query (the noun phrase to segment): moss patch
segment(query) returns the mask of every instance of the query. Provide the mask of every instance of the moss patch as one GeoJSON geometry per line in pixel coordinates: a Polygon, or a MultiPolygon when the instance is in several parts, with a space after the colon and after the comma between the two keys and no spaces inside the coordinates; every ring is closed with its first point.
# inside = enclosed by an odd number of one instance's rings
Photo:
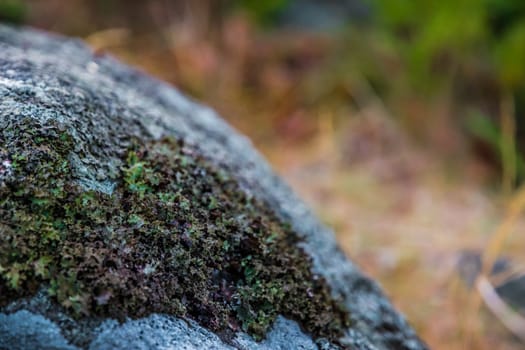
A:
{"type": "Polygon", "coordinates": [[[298,236],[262,204],[246,195],[228,175],[200,156],[198,150],[172,138],[144,143],[134,142],[126,154],[118,185],[112,196],[99,192],[82,190],[74,181],[68,156],[73,148],[73,141],[67,132],[54,124],[41,125],[29,119],[0,132],[0,161],[9,166],[10,175],[0,182],[0,305],[35,293],[44,285],[55,300],[76,316],[93,315],[119,317],[140,317],[155,312],[192,318],[202,325],[226,336],[241,328],[260,340],[279,313],[295,320],[310,334],[336,340],[349,325],[347,313],[331,296],[324,280],[312,274],[310,258],[297,246],[298,236]]]}

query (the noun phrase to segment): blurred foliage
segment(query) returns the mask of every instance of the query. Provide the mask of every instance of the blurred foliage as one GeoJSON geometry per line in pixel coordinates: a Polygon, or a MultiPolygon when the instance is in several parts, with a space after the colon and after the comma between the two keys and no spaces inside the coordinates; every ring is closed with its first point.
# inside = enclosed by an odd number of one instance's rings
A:
{"type": "Polygon", "coordinates": [[[522,153],[521,156],[516,149],[508,149],[509,141],[514,143],[514,140],[510,140],[501,129],[501,127],[490,118],[480,113],[473,112],[466,120],[465,125],[468,131],[475,137],[484,142],[493,150],[497,150],[501,157],[501,162],[510,161],[508,160],[515,162],[515,173],[513,176],[522,181],[525,176],[525,160],[522,153]]]}
{"type": "Polygon", "coordinates": [[[468,129],[477,137],[486,142],[494,149],[498,149],[500,144],[501,132],[498,125],[484,115],[477,113],[473,113],[466,121],[468,129]]]}
{"type": "Polygon", "coordinates": [[[436,1],[430,0],[394,2],[386,0],[375,0],[379,29],[394,43],[408,64],[416,82],[428,84],[430,78],[440,80],[444,68],[465,67],[470,63],[475,62],[488,66],[503,88],[514,88],[523,84],[525,79],[525,2],[518,0],[448,0],[436,1]],[[441,62],[440,70],[433,69],[441,62]]]}
{"type": "MultiPolygon", "coordinates": [[[[525,102],[520,93],[525,87],[525,2],[521,0],[440,0],[402,1],[372,0],[376,17],[367,30],[372,39],[366,41],[367,47],[358,49],[368,51],[373,57],[384,56],[362,74],[373,74],[382,89],[377,91],[385,98],[392,97],[397,105],[404,99],[418,99],[432,111],[431,101],[450,104],[445,108],[450,111],[456,126],[464,128],[478,142],[483,142],[491,148],[497,163],[502,164],[504,159],[514,159],[506,153],[517,151],[501,145],[514,144],[516,139],[521,155],[515,158],[518,163],[515,168],[522,169],[525,142],[521,141],[525,135],[525,129],[520,112],[525,109],[525,102]],[[502,100],[510,96],[512,100],[512,113],[517,125],[515,134],[500,130],[502,100]],[[385,62],[395,62],[396,69],[380,76],[379,83],[375,72],[384,72],[385,62]],[[471,119],[472,114],[484,117],[471,119]]],[[[405,110],[396,110],[394,114],[404,114],[405,110]]],[[[426,121],[432,124],[430,114],[426,121]]]]}
{"type": "Polygon", "coordinates": [[[23,22],[25,18],[27,10],[26,5],[22,1],[18,0],[0,0],[0,21],[11,23],[18,24],[23,22]]]}
{"type": "Polygon", "coordinates": [[[241,9],[247,13],[255,22],[261,25],[266,26],[270,25],[276,18],[279,13],[289,4],[290,0],[263,0],[265,1],[257,0],[234,0],[233,3],[234,6],[241,9]]]}

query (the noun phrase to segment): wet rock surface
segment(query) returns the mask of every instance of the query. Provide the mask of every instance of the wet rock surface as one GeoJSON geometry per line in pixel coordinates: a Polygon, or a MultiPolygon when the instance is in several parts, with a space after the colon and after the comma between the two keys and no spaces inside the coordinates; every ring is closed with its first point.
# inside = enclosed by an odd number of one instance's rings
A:
{"type": "Polygon", "coordinates": [[[173,88],[121,64],[110,57],[95,55],[81,42],[31,30],[0,26],[0,245],[0,348],[13,349],[165,349],[169,348],[186,349],[425,349],[424,345],[379,290],[337,247],[333,235],[272,171],[246,138],[238,134],[210,109],[193,102],[173,88]]]}

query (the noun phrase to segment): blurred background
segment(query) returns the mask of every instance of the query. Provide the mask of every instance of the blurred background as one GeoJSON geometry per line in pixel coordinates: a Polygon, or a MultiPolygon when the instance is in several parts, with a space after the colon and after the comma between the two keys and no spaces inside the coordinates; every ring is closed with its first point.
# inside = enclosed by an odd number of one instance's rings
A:
{"type": "Polygon", "coordinates": [[[524,222],[525,190],[520,189],[525,179],[525,1],[521,0],[322,0],[0,0],[0,20],[80,37],[99,55],[112,55],[180,88],[183,92],[212,107],[238,129],[249,136],[274,167],[311,206],[326,223],[334,228],[344,251],[385,288],[389,296],[432,349],[524,349],[525,331],[524,222]]]}

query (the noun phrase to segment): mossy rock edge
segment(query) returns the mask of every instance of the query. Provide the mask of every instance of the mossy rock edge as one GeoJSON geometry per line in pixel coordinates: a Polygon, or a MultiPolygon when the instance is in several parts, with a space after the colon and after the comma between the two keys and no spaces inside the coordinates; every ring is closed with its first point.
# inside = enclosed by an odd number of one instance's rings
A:
{"type": "Polygon", "coordinates": [[[322,226],[299,199],[278,179],[245,138],[239,135],[210,110],[185,98],[173,88],[121,64],[110,57],[92,54],[81,42],[31,30],[0,26],[0,338],[7,348],[142,348],[185,347],[227,349],[319,348],[326,349],[421,349],[425,347],[372,281],[367,278],[339,251],[329,230],[322,226]]]}

